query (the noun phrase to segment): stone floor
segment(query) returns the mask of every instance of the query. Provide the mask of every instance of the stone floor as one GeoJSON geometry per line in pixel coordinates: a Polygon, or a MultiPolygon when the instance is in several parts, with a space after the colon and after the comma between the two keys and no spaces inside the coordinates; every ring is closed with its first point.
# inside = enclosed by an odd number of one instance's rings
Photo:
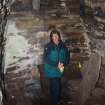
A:
{"type": "Polygon", "coordinates": [[[104,36],[104,34],[103,34],[105,31],[104,27],[105,27],[104,19],[105,19],[104,17],[96,16],[87,16],[89,17],[84,17],[84,20],[83,18],[87,31],[87,32],[91,42],[91,48],[92,52],[97,52],[101,57],[102,58],[101,63],[100,74],[98,80],[95,85],[94,88],[91,93],[89,98],[86,102],[86,105],[105,105],[105,94],[104,79],[104,66],[105,68],[104,59],[105,53],[104,46],[105,44],[101,44],[104,43],[105,43],[104,36]]]}

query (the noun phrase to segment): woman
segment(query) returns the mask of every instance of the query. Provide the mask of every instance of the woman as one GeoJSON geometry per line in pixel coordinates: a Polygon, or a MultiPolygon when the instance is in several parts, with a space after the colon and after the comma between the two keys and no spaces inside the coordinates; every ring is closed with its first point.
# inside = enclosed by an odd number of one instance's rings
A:
{"type": "Polygon", "coordinates": [[[52,103],[54,105],[58,105],[60,100],[61,94],[61,77],[62,77],[64,72],[63,72],[65,67],[69,62],[69,52],[68,50],[62,41],[61,38],[59,31],[55,30],[51,30],[53,31],[50,34],[50,42],[45,46],[44,55],[44,72],[46,76],[49,80],[50,84],[50,92],[52,103]]]}

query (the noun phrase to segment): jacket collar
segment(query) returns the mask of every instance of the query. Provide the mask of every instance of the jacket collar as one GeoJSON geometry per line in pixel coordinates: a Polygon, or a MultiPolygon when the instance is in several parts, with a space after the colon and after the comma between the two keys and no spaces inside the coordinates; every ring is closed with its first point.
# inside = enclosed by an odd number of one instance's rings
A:
{"type": "Polygon", "coordinates": [[[63,44],[63,42],[61,40],[57,46],[55,43],[51,42],[51,44],[55,47],[61,48],[63,44]]]}

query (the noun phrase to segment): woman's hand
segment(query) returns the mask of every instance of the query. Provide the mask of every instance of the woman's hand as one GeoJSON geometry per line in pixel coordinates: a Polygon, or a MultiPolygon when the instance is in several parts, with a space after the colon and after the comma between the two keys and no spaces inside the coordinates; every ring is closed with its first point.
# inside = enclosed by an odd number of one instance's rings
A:
{"type": "Polygon", "coordinates": [[[64,64],[59,62],[58,67],[61,72],[65,71],[64,70],[64,64]]]}

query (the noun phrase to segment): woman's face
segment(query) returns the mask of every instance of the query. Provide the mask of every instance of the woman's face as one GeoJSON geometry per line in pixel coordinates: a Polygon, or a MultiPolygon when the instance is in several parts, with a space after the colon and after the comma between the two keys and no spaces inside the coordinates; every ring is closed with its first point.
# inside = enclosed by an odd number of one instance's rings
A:
{"type": "Polygon", "coordinates": [[[57,34],[53,34],[52,39],[52,40],[57,46],[59,43],[60,39],[58,35],[57,34]]]}

